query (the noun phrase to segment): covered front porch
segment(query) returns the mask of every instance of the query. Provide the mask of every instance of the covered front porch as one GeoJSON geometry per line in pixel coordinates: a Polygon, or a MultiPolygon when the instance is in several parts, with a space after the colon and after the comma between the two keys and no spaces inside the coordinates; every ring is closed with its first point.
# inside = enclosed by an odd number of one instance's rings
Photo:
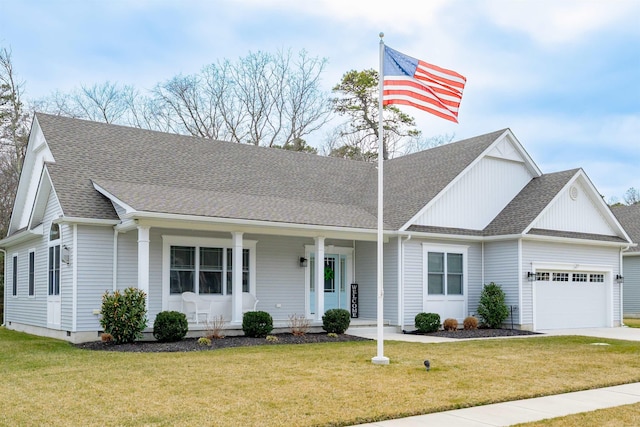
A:
{"type": "Polygon", "coordinates": [[[289,329],[289,318],[297,315],[309,320],[312,329],[321,330],[323,313],[332,308],[344,308],[352,313],[352,325],[372,326],[376,320],[375,291],[375,269],[367,268],[375,248],[374,236],[363,234],[354,239],[352,234],[333,232],[327,237],[297,230],[279,230],[249,227],[239,230],[227,226],[161,221],[139,221],[128,230],[117,230],[117,250],[118,288],[127,287],[124,278],[131,260],[125,257],[135,249],[138,287],[147,293],[149,325],[152,325],[157,313],[168,310],[184,312],[194,333],[204,330],[213,319],[222,316],[225,333],[229,335],[241,333],[243,313],[252,310],[266,311],[273,317],[275,329],[285,331],[289,329]],[[369,261],[363,263],[359,260],[364,258],[369,261]]]}

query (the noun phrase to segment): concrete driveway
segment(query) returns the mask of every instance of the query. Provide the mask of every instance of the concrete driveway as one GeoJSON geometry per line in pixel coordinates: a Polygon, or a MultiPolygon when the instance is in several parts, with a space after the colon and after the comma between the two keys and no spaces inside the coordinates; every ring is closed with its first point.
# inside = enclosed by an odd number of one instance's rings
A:
{"type": "MultiPolygon", "coordinates": [[[[540,330],[541,335],[524,335],[520,336],[489,338],[492,339],[531,338],[543,336],[550,336],[575,335],[634,341],[640,341],[640,328],[618,327],[613,328],[591,328],[569,329],[540,330]]],[[[384,327],[384,340],[391,341],[419,342],[426,343],[459,342],[462,340],[449,338],[406,334],[398,333],[396,327],[384,327]]],[[[345,332],[348,334],[376,340],[377,336],[377,332],[376,328],[366,327],[352,327],[345,332]]],[[[488,338],[477,338],[485,341],[488,338]]]]}
{"type": "Polygon", "coordinates": [[[592,328],[570,329],[541,330],[537,332],[547,335],[559,336],[557,335],[575,335],[624,340],[635,341],[640,341],[640,328],[620,327],[616,327],[612,328],[592,328]]]}

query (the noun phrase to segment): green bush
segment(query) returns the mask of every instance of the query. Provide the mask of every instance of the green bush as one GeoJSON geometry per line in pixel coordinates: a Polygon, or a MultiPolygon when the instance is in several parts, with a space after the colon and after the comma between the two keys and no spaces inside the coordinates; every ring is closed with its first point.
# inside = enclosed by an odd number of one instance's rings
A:
{"type": "Polygon", "coordinates": [[[422,333],[429,333],[438,331],[440,327],[440,316],[436,313],[427,313],[423,312],[419,313],[415,316],[415,326],[418,331],[422,333]]]}
{"type": "Polygon", "coordinates": [[[328,309],[322,317],[323,326],[322,327],[325,331],[329,333],[342,334],[347,330],[350,324],[350,311],[343,309],[328,309]]]}
{"type": "Polygon", "coordinates": [[[262,311],[251,311],[244,314],[243,318],[242,327],[244,334],[249,337],[265,338],[273,329],[273,319],[269,313],[262,311]]]}
{"type": "Polygon", "coordinates": [[[106,333],[111,334],[116,344],[133,342],[137,339],[142,337],[142,331],[147,327],[146,308],[146,293],[136,288],[126,288],[124,292],[116,291],[112,294],[106,291],[102,298],[102,302],[100,323],[106,333]]]}
{"type": "Polygon", "coordinates": [[[505,294],[500,285],[491,282],[490,284],[484,286],[480,298],[477,313],[481,318],[484,324],[491,328],[497,328],[501,327],[502,323],[509,315],[509,311],[505,301],[505,294]]]}
{"type": "Polygon", "coordinates": [[[174,342],[179,341],[186,336],[188,329],[188,324],[186,316],[184,313],[176,311],[164,311],[159,313],[158,314],[154,322],[153,335],[159,342],[174,342]]]}

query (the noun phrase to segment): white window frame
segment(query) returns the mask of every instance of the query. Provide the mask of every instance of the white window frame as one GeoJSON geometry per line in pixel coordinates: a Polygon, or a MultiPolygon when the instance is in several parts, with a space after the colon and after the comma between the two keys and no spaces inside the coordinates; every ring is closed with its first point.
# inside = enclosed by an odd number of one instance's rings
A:
{"type": "MultiPolygon", "coordinates": [[[[217,298],[224,297],[228,298],[232,295],[227,293],[227,268],[226,263],[227,249],[233,249],[233,239],[192,237],[184,236],[163,235],[162,275],[163,299],[163,310],[166,310],[168,306],[168,298],[179,299],[180,295],[170,293],[171,246],[176,246],[195,247],[195,256],[196,278],[199,268],[199,247],[219,248],[223,248],[223,271],[222,278],[223,294],[199,294],[200,297],[206,297],[217,298]]],[[[255,296],[256,288],[256,250],[257,240],[242,240],[243,249],[249,249],[249,293],[255,296]]]]}
{"type": "MultiPolygon", "coordinates": [[[[55,297],[60,295],[61,291],[61,284],[62,274],[61,269],[62,247],[61,243],[62,241],[62,230],[59,224],[51,224],[49,235],[50,239],[51,228],[55,225],[58,227],[58,238],[54,240],[49,240],[47,250],[47,295],[50,297],[55,297]],[[51,262],[50,253],[52,247],[55,252],[55,246],[59,246],[58,255],[58,261],[57,265],[58,277],[58,293],[51,293],[50,290],[51,288],[50,279],[51,262]]],[[[54,292],[55,290],[55,283],[54,285],[54,292]]],[[[54,260],[55,262],[55,255],[54,260]]]]}
{"type": "Polygon", "coordinates": [[[425,299],[431,297],[431,298],[448,297],[462,297],[466,298],[468,292],[468,288],[467,284],[468,280],[468,246],[456,245],[444,245],[423,243],[423,280],[424,284],[423,289],[425,299]],[[429,273],[428,264],[428,255],[430,252],[435,253],[444,253],[443,294],[428,294],[428,277],[429,273]],[[447,261],[447,254],[462,254],[462,294],[448,294],[447,261]]]}

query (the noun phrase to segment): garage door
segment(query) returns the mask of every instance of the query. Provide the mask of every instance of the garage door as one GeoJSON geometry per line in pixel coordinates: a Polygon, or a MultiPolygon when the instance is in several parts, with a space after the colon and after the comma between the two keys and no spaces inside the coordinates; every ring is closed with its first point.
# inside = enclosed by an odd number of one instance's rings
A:
{"type": "Polygon", "coordinates": [[[545,271],[537,271],[534,287],[535,299],[534,298],[535,324],[535,330],[550,329],[600,327],[606,327],[610,326],[608,303],[610,288],[605,282],[605,277],[604,273],[578,272],[545,271]]]}

